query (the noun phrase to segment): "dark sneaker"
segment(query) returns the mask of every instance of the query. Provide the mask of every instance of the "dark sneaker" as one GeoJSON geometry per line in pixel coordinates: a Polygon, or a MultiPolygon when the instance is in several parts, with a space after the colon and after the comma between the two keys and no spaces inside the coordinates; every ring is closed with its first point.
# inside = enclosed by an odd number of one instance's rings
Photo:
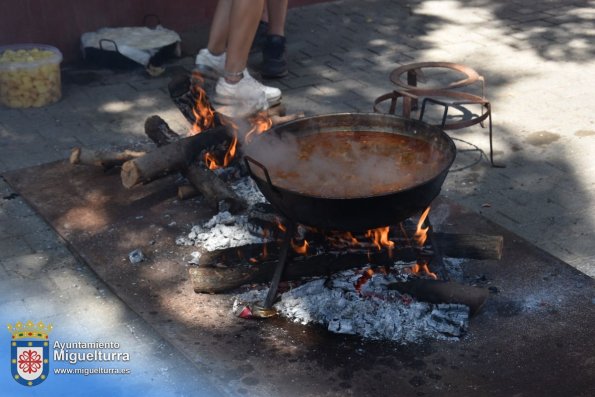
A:
{"type": "Polygon", "coordinates": [[[278,78],[286,76],[288,74],[288,70],[286,56],[286,40],[284,36],[276,35],[267,35],[262,54],[263,56],[263,63],[261,71],[261,75],[265,78],[278,78]]]}
{"type": "Polygon", "coordinates": [[[268,32],[269,25],[268,22],[260,21],[258,26],[257,31],[253,40],[250,52],[256,52],[262,50],[264,46],[268,32]]]}

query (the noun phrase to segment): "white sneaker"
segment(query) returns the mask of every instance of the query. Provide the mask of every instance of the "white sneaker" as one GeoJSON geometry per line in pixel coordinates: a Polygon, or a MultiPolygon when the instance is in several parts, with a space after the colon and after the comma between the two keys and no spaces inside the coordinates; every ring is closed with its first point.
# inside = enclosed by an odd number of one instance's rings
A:
{"type": "Polygon", "coordinates": [[[226,53],[224,52],[219,55],[214,55],[206,48],[199,50],[195,60],[195,64],[200,68],[204,68],[205,67],[214,71],[219,76],[223,75],[225,69],[226,53]]]}
{"type": "Polygon", "coordinates": [[[244,76],[242,80],[248,80],[256,87],[264,92],[268,103],[269,107],[279,104],[281,100],[282,94],[281,90],[275,87],[270,86],[266,86],[261,83],[255,79],[251,76],[246,68],[243,72],[244,76]]]}
{"type": "MultiPolygon", "coordinates": [[[[225,68],[226,54],[225,52],[219,55],[214,55],[206,48],[200,50],[195,59],[195,63],[199,69],[204,69],[206,68],[216,73],[216,77],[224,76],[225,68]]],[[[250,75],[246,67],[243,71],[243,80],[250,81],[254,88],[252,89],[263,91],[265,94],[269,107],[280,103],[281,97],[282,95],[281,90],[275,87],[266,86],[259,82],[250,75]]]]}
{"type": "Polygon", "coordinates": [[[251,76],[246,69],[244,70],[242,79],[237,84],[230,84],[226,82],[224,78],[220,78],[217,84],[215,91],[220,103],[224,103],[228,104],[237,102],[241,102],[243,98],[252,98],[262,96],[264,97],[267,103],[268,107],[273,106],[279,103],[281,99],[281,90],[277,88],[263,85],[251,76]]]}
{"type": "Polygon", "coordinates": [[[232,112],[234,116],[247,116],[267,109],[269,105],[264,91],[254,83],[255,80],[248,79],[244,76],[238,83],[234,84],[227,83],[223,77],[218,79],[215,89],[215,94],[213,101],[218,104],[225,105],[233,105],[233,108],[225,111],[217,109],[220,112],[228,115],[232,112]]]}

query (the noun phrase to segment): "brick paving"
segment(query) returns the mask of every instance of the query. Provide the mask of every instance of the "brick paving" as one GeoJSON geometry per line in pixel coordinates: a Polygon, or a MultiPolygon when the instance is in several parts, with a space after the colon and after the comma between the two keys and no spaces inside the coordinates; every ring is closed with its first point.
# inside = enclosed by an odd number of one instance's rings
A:
{"type": "MultiPolygon", "coordinates": [[[[346,0],[290,9],[287,26],[290,73],[285,79],[266,82],[282,88],[287,111],[313,113],[371,111],[374,98],[395,88],[388,75],[397,66],[413,62],[436,61],[463,63],[477,70],[487,81],[487,96],[493,107],[495,160],[507,168],[491,168],[486,161],[448,175],[442,194],[498,223],[587,274],[595,278],[595,212],[595,165],[591,159],[595,142],[595,120],[592,115],[595,74],[595,2],[582,0],[530,1],[430,1],[346,0]]],[[[0,309],[4,320],[16,315],[49,316],[58,324],[72,324],[77,320],[97,322],[95,330],[108,328],[122,336],[122,343],[134,344],[136,352],[151,359],[147,372],[166,373],[173,395],[196,395],[192,389],[217,394],[209,385],[203,368],[181,366],[182,354],[168,350],[166,343],[150,329],[99,281],[86,265],[72,256],[52,230],[0,178],[0,309]],[[30,296],[23,293],[33,288],[37,292],[30,296]]],[[[40,109],[0,109],[0,173],[67,158],[71,147],[78,145],[97,148],[135,147],[146,142],[143,132],[144,119],[158,113],[177,131],[185,131],[189,126],[167,96],[168,74],[180,68],[192,69],[193,56],[174,61],[165,76],[151,79],[141,71],[119,72],[65,68],[62,101],[40,109]]],[[[449,133],[488,152],[487,130],[477,126],[449,133]]],[[[471,156],[461,153],[454,167],[471,164],[471,156]]],[[[257,70],[260,56],[252,54],[251,65],[257,70]]]]}

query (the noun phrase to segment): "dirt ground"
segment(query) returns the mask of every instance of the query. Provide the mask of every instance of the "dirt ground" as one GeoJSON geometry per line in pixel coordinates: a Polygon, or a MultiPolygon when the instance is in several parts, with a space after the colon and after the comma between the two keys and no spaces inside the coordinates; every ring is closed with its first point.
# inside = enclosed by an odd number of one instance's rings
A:
{"type": "Polygon", "coordinates": [[[480,395],[485,396],[589,396],[595,394],[595,346],[592,342],[595,320],[595,285],[592,279],[477,214],[468,212],[448,200],[438,199],[431,210],[441,218],[435,225],[440,231],[504,235],[503,260],[467,261],[464,266],[465,281],[494,287],[483,310],[471,320],[468,334],[459,342],[429,341],[406,345],[333,334],[319,327],[294,324],[279,317],[264,321],[239,319],[231,312],[232,294],[204,295],[194,293],[188,275],[187,259],[195,248],[177,246],[174,239],[189,232],[192,225],[208,219],[213,213],[204,208],[198,199],[179,201],[175,195],[176,177],[170,177],[130,190],[123,189],[118,174],[60,161],[7,173],[5,179],[61,236],[71,250],[103,279],[120,298],[198,366],[209,371],[224,389],[235,395],[337,396],[354,395],[395,396],[419,396],[437,393],[442,396],[480,395]],[[140,248],[148,259],[135,266],[128,261],[128,252],[140,248]]]}

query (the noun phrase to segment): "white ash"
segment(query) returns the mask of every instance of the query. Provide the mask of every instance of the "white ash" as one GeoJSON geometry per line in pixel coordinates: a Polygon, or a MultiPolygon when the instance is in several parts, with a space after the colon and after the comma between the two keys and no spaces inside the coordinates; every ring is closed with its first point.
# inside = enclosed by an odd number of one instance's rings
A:
{"type": "Polygon", "coordinates": [[[201,253],[197,251],[193,251],[190,255],[190,259],[188,261],[189,264],[193,264],[198,265],[200,261],[201,253]]]}
{"type": "MultiPolygon", "coordinates": [[[[188,246],[200,246],[209,251],[241,246],[251,244],[264,242],[265,240],[251,233],[248,226],[248,215],[244,214],[237,215],[233,215],[228,211],[221,211],[204,224],[193,226],[190,232],[187,236],[181,236],[176,239],[176,244],[188,246]]],[[[249,206],[259,203],[267,202],[264,197],[250,177],[244,177],[229,183],[232,190],[247,202],[249,206]]]]}
{"type": "Polygon", "coordinates": [[[135,249],[128,254],[128,258],[131,263],[133,264],[137,264],[142,262],[146,259],[141,249],[135,249]]]}
{"type": "Polygon", "coordinates": [[[230,183],[231,188],[237,195],[245,200],[249,206],[255,205],[254,204],[266,202],[265,198],[260,191],[253,180],[249,177],[244,177],[230,183]]]}
{"type": "Polygon", "coordinates": [[[453,281],[462,282],[464,278],[464,274],[462,266],[466,259],[462,258],[456,258],[444,257],[443,260],[448,274],[453,281]]]}
{"type": "Polygon", "coordinates": [[[249,229],[248,215],[233,215],[226,211],[217,214],[202,225],[194,225],[187,236],[183,236],[176,239],[177,245],[196,246],[200,246],[209,251],[220,249],[235,247],[263,242],[263,239],[252,234],[249,229]]]}
{"type": "MultiPolygon", "coordinates": [[[[432,304],[414,301],[406,295],[401,295],[396,291],[387,289],[387,284],[402,279],[393,275],[374,274],[362,287],[360,292],[356,291],[355,284],[361,275],[351,270],[335,274],[330,280],[318,279],[281,294],[281,300],[274,306],[282,316],[301,324],[321,324],[331,332],[358,335],[364,338],[390,340],[401,343],[419,342],[426,338],[446,340],[458,340],[466,331],[468,326],[469,310],[468,306],[457,304],[432,304]]],[[[244,304],[252,304],[263,301],[268,289],[251,291],[235,297],[234,311],[244,304]]]]}

